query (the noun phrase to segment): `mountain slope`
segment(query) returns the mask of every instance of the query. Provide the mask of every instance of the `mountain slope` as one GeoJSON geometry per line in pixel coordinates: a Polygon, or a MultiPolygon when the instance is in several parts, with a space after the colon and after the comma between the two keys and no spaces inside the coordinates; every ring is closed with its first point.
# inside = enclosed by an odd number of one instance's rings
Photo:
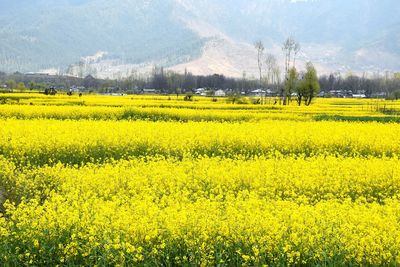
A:
{"type": "MultiPolygon", "coordinates": [[[[191,28],[205,36],[209,28],[201,25],[214,25],[214,32],[223,33],[224,38],[233,39],[252,44],[254,40],[262,39],[267,45],[267,51],[276,55],[283,62],[280,46],[288,36],[294,36],[302,45],[302,51],[300,55],[300,63],[310,60],[316,64],[321,72],[326,73],[338,71],[343,72],[352,71],[356,72],[373,71],[387,69],[396,71],[400,70],[400,20],[400,6],[396,0],[319,0],[299,1],[277,0],[273,1],[257,0],[241,1],[243,0],[223,1],[199,0],[178,0],[177,2],[181,5],[184,21],[190,22],[191,28]]],[[[229,74],[237,73],[236,67],[243,66],[242,62],[252,62],[245,70],[254,70],[249,72],[255,75],[255,52],[251,53],[248,49],[239,49],[240,45],[234,49],[238,54],[233,55],[227,51],[217,58],[224,60],[229,53],[236,58],[229,57],[229,61],[238,61],[242,63],[226,70],[229,74]]],[[[199,69],[199,63],[204,71],[207,57],[226,46],[216,48],[213,52],[208,48],[201,59],[184,65],[187,69],[199,69]]]]}
{"type": "Polygon", "coordinates": [[[255,56],[252,46],[253,40],[262,39],[266,44],[267,50],[281,57],[280,45],[286,37],[293,35],[303,46],[299,62],[310,60],[316,63],[323,72],[338,71],[372,71],[380,69],[400,70],[400,11],[399,0],[220,0],[57,0],[1,0],[0,6],[0,70],[11,71],[37,71],[45,69],[68,69],[76,76],[82,64],[89,65],[85,71],[105,77],[131,73],[131,69],[146,69],[155,64],[182,71],[186,68],[195,73],[208,74],[216,72],[239,77],[242,72],[255,73],[255,56]]]}
{"type": "Polygon", "coordinates": [[[99,0],[85,1],[61,1],[56,5],[51,1],[42,1],[26,4],[19,9],[12,4],[5,10],[0,11],[0,24],[4,25],[0,31],[0,64],[7,66],[10,71],[13,67],[24,71],[68,65],[77,62],[82,57],[90,56],[100,51],[107,52],[109,58],[118,59],[134,63],[159,59],[170,57],[171,63],[176,63],[199,52],[203,42],[198,36],[175,21],[171,16],[173,6],[166,1],[161,0],[145,1],[103,1],[99,0]],[[16,22],[14,17],[21,17],[16,22]]]}

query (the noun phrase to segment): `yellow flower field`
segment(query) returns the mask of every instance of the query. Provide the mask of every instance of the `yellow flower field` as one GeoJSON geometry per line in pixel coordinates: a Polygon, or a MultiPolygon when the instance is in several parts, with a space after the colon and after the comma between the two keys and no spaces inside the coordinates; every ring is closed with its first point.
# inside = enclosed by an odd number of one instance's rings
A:
{"type": "Polygon", "coordinates": [[[191,122],[109,121],[100,121],[82,120],[78,121],[40,120],[25,120],[8,119],[0,121],[0,153],[12,161],[40,165],[60,162],[68,164],[79,164],[89,162],[102,162],[112,159],[126,159],[140,157],[160,156],[177,158],[207,156],[211,157],[218,156],[229,158],[245,157],[250,158],[259,156],[274,157],[282,155],[286,156],[307,157],[315,155],[333,155],[370,157],[371,156],[381,157],[385,156],[392,157],[400,155],[400,124],[391,123],[387,124],[375,123],[326,122],[268,121],[243,123],[191,122]]]}
{"type": "Polygon", "coordinates": [[[340,99],[317,99],[314,105],[306,107],[272,105],[230,104],[223,98],[214,103],[208,98],[197,97],[190,103],[174,96],[128,96],[114,97],[98,96],[68,97],[63,95],[52,97],[35,94],[0,95],[8,99],[0,108],[0,266],[297,266],[400,266],[400,129],[399,118],[400,102],[377,100],[340,99]]]}

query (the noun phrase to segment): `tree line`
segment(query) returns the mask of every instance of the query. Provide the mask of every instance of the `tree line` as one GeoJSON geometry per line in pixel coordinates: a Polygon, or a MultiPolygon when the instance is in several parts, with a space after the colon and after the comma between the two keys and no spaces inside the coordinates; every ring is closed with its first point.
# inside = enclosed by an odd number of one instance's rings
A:
{"type": "Polygon", "coordinates": [[[344,92],[348,92],[357,93],[362,92],[367,97],[379,97],[400,99],[400,73],[396,73],[392,74],[387,72],[381,74],[377,73],[370,77],[365,76],[367,75],[358,76],[350,73],[344,76],[339,73],[335,73],[328,75],[324,75],[319,78],[320,85],[323,92],[328,92],[341,90],[344,92]]]}
{"type": "MultiPolygon", "coordinates": [[[[148,76],[133,74],[125,79],[114,80],[104,79],[97,79],[89,75],[83,78],[55,75],[35,75],[18,73],[8,74],[0,71],[0,91],[15,90],[28,90],[43,91],[47,88],[54,87],[59,91],[67,91],[72,87],[78,87],[81,92],[115,93],[141,93],[145,89],[155,89],[162,94],[182,94],[194,92],[196,88],[204,88],[211,92],[221,89],[232,95],[250,94],[254,89],[269,89],[276,98],[278,102],[282,104],[294,101],[300,103],[310,104],[318,91],[318,84],[325,97],[330,96],[330,91],[340,91],[355,94],[361,92],[368,97],[380,97],[396,99],[400,99],[400,73],[383,73],[372,76],[358,76],[350,73],[345,75],[338,73],[333,73],[329,75],[323,75],[317,78],[317,72],[311,63],[307,64],[305,71],[300,72],[294,67],[296,58],[295,49],[287,52],[287,59],[283,76],[274,56],[261,53],[261,78],[247,77],[246,71],[241,78],[233,78],[218,74],[204,76],[200,75],[194,75],[188,71],[178,73],[159,67],[154,67],[152,74],[148,76]]],[[[263,97],[260,101],[266,101],[263,97]]]]}

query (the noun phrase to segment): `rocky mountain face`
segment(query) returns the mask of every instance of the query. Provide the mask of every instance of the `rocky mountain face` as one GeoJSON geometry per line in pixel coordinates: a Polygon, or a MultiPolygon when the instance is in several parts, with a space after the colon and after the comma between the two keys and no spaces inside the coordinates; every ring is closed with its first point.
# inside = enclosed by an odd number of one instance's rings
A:
{"type": "Polygon", "coordinates": [[[129,75],[133,71],[149,71],[154,64],[180,71],[186,69],[198,74],[221,73],[232,76],[240,76],[242,72],[255,73],[255,54],[252,44],[255,40],[263,39],[268,51],[281,58],[282,54],[280,47],[286,37],[294,36],[303,46],[299,62],[313,61],[321,72],[350,71],[358,72],[384,70],[400,70],[400,6],[397,0],[217,0],[34,0],[1,0],[0,6],[0,71],[23,71],[59,70],[76,75],[92,74],[112,78],[129,75]]]}

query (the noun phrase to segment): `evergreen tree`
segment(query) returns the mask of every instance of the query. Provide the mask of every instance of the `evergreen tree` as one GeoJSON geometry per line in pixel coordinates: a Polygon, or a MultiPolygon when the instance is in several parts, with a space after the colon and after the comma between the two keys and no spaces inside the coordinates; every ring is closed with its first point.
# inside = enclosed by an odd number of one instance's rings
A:
{"type": "Polygon", "coordinates": [[[306,63],[306,72],[304,75],[303,80],[302,80],[297,88],[297,95],[298,93],[297,100],[298,104],[301,105],[301,102],[304,97],[304,99],[305,105],[309,106],[311,104],[312,100],[320,91],[320,85],[318,79],[317,72],[315,68],[311,62],[306,63]]]}
{"type": "Polygon", "coordinates": [[[295,67],[293,67],[289,69],[289,70],[287,78],[285,82],[284,91],[284,105],[289,104],[291,100],[292,93],[296,92],[297,85],[298,81],[298,73],[295,67]]]}

